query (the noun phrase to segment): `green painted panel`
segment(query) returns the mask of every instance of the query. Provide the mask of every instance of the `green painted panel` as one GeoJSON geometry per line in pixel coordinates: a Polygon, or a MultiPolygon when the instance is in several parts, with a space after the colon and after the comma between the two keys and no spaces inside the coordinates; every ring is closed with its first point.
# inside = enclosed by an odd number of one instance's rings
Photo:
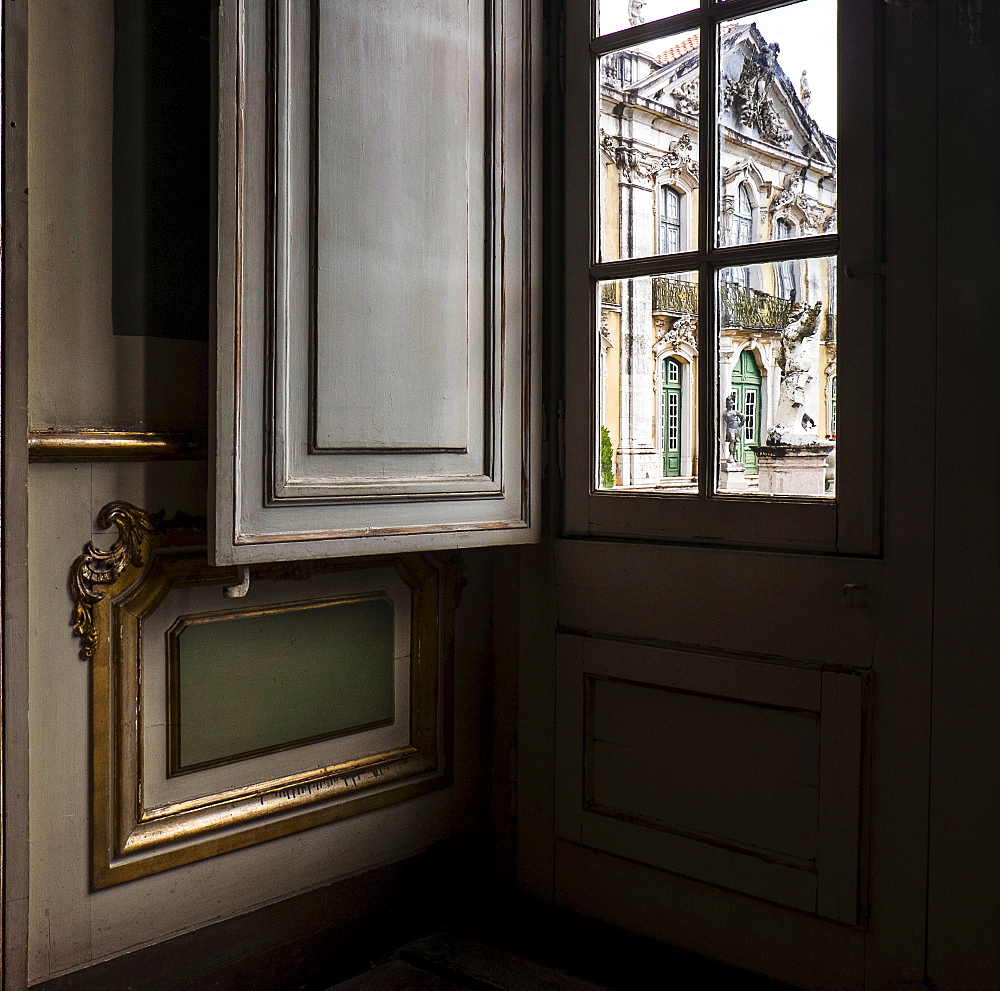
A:
{"type": "Polygon", "coordinates": [[[305,607],[304,603],[283,611],[216,619],[205,615],[183,626],[175,637],[172,662],[172,772],[179,772],[391,722],[394,714],[394,642],[392,605],[386,598],[377,597],[305,607]]]}

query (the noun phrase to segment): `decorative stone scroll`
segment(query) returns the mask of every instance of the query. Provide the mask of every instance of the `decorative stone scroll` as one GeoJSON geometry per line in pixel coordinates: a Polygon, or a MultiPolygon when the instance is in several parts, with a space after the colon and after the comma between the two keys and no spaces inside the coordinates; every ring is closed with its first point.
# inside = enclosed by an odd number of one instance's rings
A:
{"type": "Polygon", "coordinates": [[[655,322],[656,326],[655,351],[665,347],[676,349],[682,345],[686,345],[697,353],[697,335],[698,321],[695,316],[688,314],[676,318],[668,319],[658,318],[655,322]]]}
{"type": "Polygon", "coordinates": [[[666,153],[661,156],[641,148],[636,148],[630,140],[601,131],[601,148],[614,162],[624,182],[651,185],[657,175],[664,174],[674,178],[682,172],[687,172],[697,183],[699,179],[699,166],[696,149],[689,134],[685,134],[670,143],[666,153]]]}
{"type": "Polygon", "coordinates": [[[698,80],[689,80],[677,86],[670,92],[670,96],[674,100],[676,108],[681,112],[694,115],[698,113],[700,108],[700,92],[698,80]]]}

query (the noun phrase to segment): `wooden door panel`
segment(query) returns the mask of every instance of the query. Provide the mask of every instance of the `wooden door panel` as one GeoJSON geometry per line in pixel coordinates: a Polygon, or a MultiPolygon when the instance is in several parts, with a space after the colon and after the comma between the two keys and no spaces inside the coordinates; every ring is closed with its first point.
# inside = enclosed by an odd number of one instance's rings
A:
{"type": "Polygon", "coordinates": [[[880,562],[871,559],[811,556],[715,548],[709,553],[697,547],[565,540],[557,542],[555,558],[559,619],[561,628],[662,641],[703,649],[723,649],[751,656],[777,657],[857,668],[870,667],[874,653],[882,585],[880,562]],[[845,608],[845,585],[860,585],[854,607],[845,608]]]}
{"type": "Polygon", "coordinates": [[[853,924],[858,920],[864,679],[857,674],[789,664],[763,664],[719,653],[695,653],[593,636],[560,634],[557,661],[557,837],[814,914],[853,924]]]}

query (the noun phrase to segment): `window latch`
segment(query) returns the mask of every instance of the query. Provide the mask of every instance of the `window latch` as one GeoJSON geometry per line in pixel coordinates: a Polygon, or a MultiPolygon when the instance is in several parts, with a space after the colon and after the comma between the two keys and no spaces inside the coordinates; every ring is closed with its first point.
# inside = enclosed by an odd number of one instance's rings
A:
{"type": "Polygon", "coordinates": [[[866,276],[877,276],[885,277],[887,273],[887,268],[885,262],[859,262],[861,263],[844,264],[844,271],[845,275],[850,278],[856,278],[866,276]]]}

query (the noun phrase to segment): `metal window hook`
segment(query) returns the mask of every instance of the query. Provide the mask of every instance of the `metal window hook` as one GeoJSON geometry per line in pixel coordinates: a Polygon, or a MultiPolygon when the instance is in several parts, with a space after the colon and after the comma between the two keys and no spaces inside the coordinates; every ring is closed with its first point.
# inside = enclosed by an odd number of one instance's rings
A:
{"type": "Polygon", "coordinates": [[[250,585],[250,565],[238,565],[239,582],[231,585],[225,586],[223,591],[225,596],[231,598],[242,598],[248,593],[250,585]]]}

